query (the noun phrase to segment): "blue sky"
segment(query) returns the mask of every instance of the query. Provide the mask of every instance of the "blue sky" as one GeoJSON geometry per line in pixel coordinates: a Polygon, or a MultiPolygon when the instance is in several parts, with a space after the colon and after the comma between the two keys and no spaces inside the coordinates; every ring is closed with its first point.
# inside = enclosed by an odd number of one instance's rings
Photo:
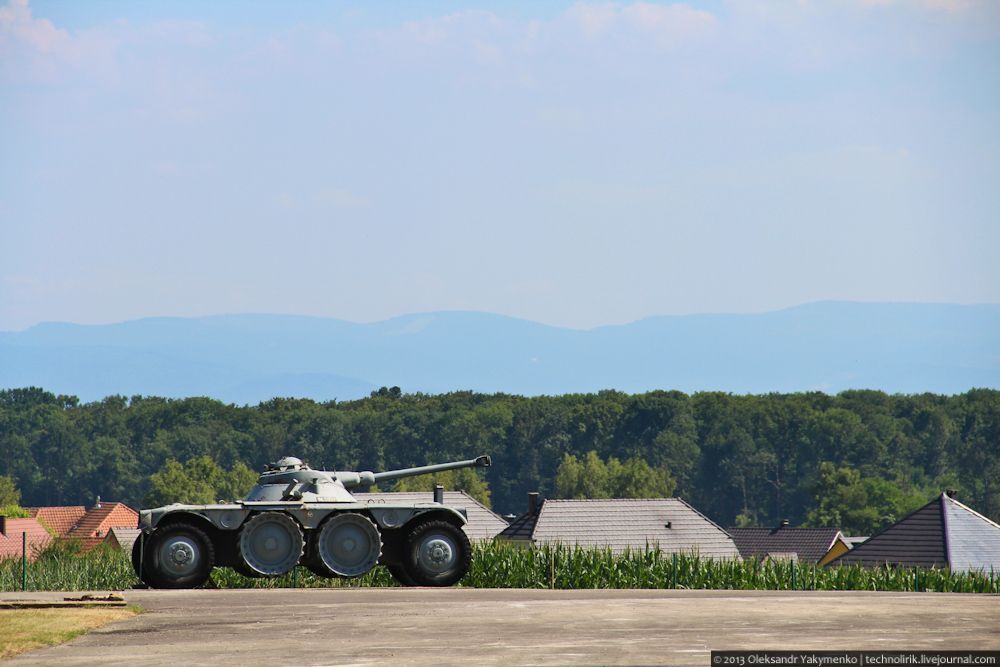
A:
{"type": "Polygon", "coordinates": [[[634,3],[545,3],[5,2],[0,11],[0,331],[50,320],[96,323],[159,315],[284,312],[369,321],[409,312],[456,309],[489,311],[570,327],[588,327],[662,314],[763,311],[822,299],[979,303],[1000,299],[1000,3],[969,0],[634,3]]]}

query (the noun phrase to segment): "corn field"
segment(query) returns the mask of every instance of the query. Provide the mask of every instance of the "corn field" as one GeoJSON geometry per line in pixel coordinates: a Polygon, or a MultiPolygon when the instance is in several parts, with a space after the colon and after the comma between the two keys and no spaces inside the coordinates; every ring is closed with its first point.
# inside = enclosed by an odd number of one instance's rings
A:
{"type": "MultiPolygon", "coordinates": [[[[582,589],[599,588],[846,591],[850,590],[1000,593],[1000,573],[952,573],[946,569],[834,567],[826,568],[789,562],[717,561],[690,555],[671,556],[654,549],[617,554],[605,549],[587,549],[557,545],[528,549],[500,543],[488,543],[475,546],[471,570],[460,585],[484,588],[582,589]]],[[[27,591],[62,590],[124,590],[137,584],[127,553],[101,548],[82,555],[69,550],[51,549],[27,566],[27,591]]],[[[320,578],[302,567],[287,575],[271,579],[250,579],[228,568],[215,568],[207,586],[215,588],[274,588],[387,587],[396,585],[386,569],[379,566],[363,577],[349,580],[320,578]]],[[[16,558],[0,561],[0,591],[20,591],[22,586],[21,560],[16,558]]]]}

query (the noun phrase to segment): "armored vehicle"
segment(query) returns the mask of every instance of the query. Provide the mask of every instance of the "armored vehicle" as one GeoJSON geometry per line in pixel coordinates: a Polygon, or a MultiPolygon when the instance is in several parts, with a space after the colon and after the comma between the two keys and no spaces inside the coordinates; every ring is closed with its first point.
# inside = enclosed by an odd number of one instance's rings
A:
{"type": "Polygon", "coordinates": [[[132,560],[138,578],[153,588],[190,588],[204,584],[214,566],[229,566],[250,577],[275,577],[286,573],[300,563],[320,576],[348,578],[362,576],[378,564],[386,566],[394,578],[404,585],[449,586],[460,580],[470,567],[471,547],[462,527],[467,521],[466,511],[437,502],[402,503],[366,502],[364,494],[352,495],[350,490],[369,487],[379,482],[453,469],[491,466],[490,457],[482,456],[475,459],[378,473],[314,470],[295,457],[286,457],[267,466],[244,501],[211,505],[174,504],[140,511],[139,527],[141,532],[133,547],[132,560]]]}

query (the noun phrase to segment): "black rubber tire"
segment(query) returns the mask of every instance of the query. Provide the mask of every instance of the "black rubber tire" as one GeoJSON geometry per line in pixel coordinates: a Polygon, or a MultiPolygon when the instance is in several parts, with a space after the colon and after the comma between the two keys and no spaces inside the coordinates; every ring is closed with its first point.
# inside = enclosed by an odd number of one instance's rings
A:
{"type": "Polygon", "coordinates": [[[394,564],[392,565],[387,565],[386,567],[395,581],[404,586],[416,586],[416,584],[413,580],[407,573],[404,567],[400,564],[394,564]]]}
{"type": "Polygon", "coordinates": [[[136,576],[141,582],[146,583],[146,576],[141,570],[142,561],[145,555],[143,551],[146,538],[146,533],[140,532],[133,544],[131,555],[131,560],[134,572],[136,576]]]}
{"type": "Polygon", "coordinates": [[[214,549],[211,541],[201,529],[186,523],[174,523],[154,531],[147,539],[144,557],[145,582],[153,588],[174,589],[194,588],[203,585],[209,578],[214,562],[214,549]],[[159,547],[165,540],[179,535],[185,536],[199,547],[202,557],[196,570],[184,576],[176,576],[160,565],[159,547]]]}
{"type": "Polygon", "coordinates": [[[418,524],[412,528],[406,539],[403,550],[402,566],[414,585],[441,587],[450,586],[456,583],[466,575],[471,565],[471,544],[468,537],[462,529],[447,521],[441,520],[429,520],[418,524]],[[434,571],[423,566],[419,557],[419,550],[424,542],[435,536],[443,537],[453,545],[456,551],[453,565],[443,571],[434,571]]]}
{"type": "Polygon", "coordinates": [[[305,554],[300,563],[312,573],[320,577],[333,579],[338,577],[327,569],[318,555],[316,542],[318,538],[318,531],[313,531],[307,536],[306,541],[305,554]]]}
{"type": "Polygon", "coordinates": [[[232,566],[232,569],[242,576],[253,579],[260,578],[264,578],[264,576],[248,567],[243,561],[242,558],[238,558],[232,566]]]}

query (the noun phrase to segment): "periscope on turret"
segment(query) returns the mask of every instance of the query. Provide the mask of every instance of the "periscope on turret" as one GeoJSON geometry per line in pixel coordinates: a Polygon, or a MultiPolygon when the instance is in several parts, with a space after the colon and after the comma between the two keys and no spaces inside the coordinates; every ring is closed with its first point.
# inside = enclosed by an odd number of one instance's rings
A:
{"type": "Polygon", "coordinates": [[[174,504],[140,511],[139,527],[141,532],[132,550],[132,564],[139,579],[153,588],[191,588],[205,584],[214,566],[229,566],[250,577],[276,577],[301,564],[322,577],[350,578],[362,576],[378,565],[385,566],[396,580],[404,585],[451,586],[467,574],[471,560],[471,545],[462,527],[467,521],[466,510],[431,501],[412,503],[371,503],[351,494],[350,489],[366,488],[383,481],[462,468],[491,466],[489,455],[461,461],[383,472],[314,470],[297,458],[288,456],[268,465],[244,500],[225,504],[203,505],[174,504]]]}

